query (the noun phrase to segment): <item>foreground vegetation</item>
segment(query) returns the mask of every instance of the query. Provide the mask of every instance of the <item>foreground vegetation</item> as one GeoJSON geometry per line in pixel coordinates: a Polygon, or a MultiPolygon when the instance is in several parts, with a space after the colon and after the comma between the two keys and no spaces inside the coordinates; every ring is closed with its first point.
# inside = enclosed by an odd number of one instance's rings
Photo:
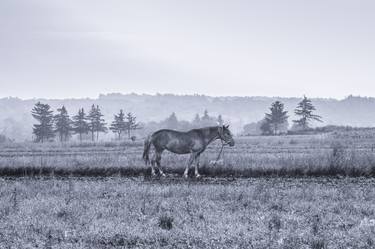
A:
{"type": "MultiPolygon", "coordinates": [[[[223,159],[214,167],[211,162],[216,159],[221,143],[218,141],[211,145],[202,156],[200,170],[203,175],[215,177],[220,176],[247,177],[268,176],[375,176],[375,130],[352,130],[313,135],[237,137],[235,146],[224,150],[223,159]]],[[[42,175],[67,176],[114,176],[118,175],[127,176],[150,175],[150,169],[144,165],[141,157],[143,150],[143,141],[131,142],[82,143],[50,143],[46,144],[24,143],[13,143],[0,145],[0,175],[9,176],[42,175]]],[[[182,174],[187,161],[187,156],[175,155],[167,152],[163,154],[162,164],[168,174],[182,174]]]]}
{"type": "Polygon", "coordinates": [[[206,178],[199,180],[184,180],[180,178],[170,178],[155,180],[136,178],[29,178],[3,179],[0,192],[0,248],[7,248],[249,248],[374,248],[375,224],[375,181],[371,178],[347,178],[343,179],[315,178],[259,178],[231,180],[206,178]]]}

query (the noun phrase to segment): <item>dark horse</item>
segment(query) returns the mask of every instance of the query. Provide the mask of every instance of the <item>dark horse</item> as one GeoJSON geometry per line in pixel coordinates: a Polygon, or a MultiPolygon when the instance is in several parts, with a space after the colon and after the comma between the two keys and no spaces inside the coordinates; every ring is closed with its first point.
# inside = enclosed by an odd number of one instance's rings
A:
{"type": "Polygon", "coordinates": [[[151,160],[151,171],[152,175],[155,175],[155,171],[154,167],[156,162],[160,175],[165,176],[160,167],[161,157],[162,152],[165,150],[178,154],[191,154],[183,176],[187,177],[189,168],[196,160],[195,170],[195,176],[198,177],[200,176],[198,172],[200,154],[203,152],[212,141],[219,139],[224,143],[234,147],[234,141],[231,133],[227,126],[215,126],[213,127],[208,127],[199,129],[195,129],[185,132],[181,132],[173,130],[164,129],[156,131],[145,140],[143,158],[145,161],[146,165],[150,163],[149,153],[152,144],[154,146],[155,152],[151,160]]]}

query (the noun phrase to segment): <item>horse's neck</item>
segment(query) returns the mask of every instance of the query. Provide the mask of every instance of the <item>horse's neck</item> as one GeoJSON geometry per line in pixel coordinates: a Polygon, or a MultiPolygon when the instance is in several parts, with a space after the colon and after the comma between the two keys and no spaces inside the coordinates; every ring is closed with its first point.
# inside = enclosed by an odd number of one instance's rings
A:
{"type": "Polygon", "coordinates": [[[207,145],[209,144],[218,138],[219,138],[218,132],[217,129],[210,129],[210,131],[208,135],[206,137],[206,141],[207,145]]]}

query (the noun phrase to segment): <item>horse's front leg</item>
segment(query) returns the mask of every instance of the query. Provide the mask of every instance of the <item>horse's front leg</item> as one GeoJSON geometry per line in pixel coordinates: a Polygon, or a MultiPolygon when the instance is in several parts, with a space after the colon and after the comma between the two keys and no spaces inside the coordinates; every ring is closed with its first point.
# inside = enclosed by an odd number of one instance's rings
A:
{"type": "Polygon", "coordinates": [[[192,165],[195,159],[196,155],[195,153],[191,153],[188,163],[183,175],[186,179],[188,176],[189,167],[192,165]]]}

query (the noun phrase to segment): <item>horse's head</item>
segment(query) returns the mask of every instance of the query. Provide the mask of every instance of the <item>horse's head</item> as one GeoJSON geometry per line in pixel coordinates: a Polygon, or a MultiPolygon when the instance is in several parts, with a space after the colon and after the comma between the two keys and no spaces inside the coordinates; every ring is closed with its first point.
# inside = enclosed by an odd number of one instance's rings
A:
{"type": "Polygon", "coordinates": [[[232,134],[229,129],[229,125],[222,125],[224,126],[219,126],[219,138],[225,143],[231,145],[229,146],[234,146],[235,143],[233,138],[232,134]]]}

